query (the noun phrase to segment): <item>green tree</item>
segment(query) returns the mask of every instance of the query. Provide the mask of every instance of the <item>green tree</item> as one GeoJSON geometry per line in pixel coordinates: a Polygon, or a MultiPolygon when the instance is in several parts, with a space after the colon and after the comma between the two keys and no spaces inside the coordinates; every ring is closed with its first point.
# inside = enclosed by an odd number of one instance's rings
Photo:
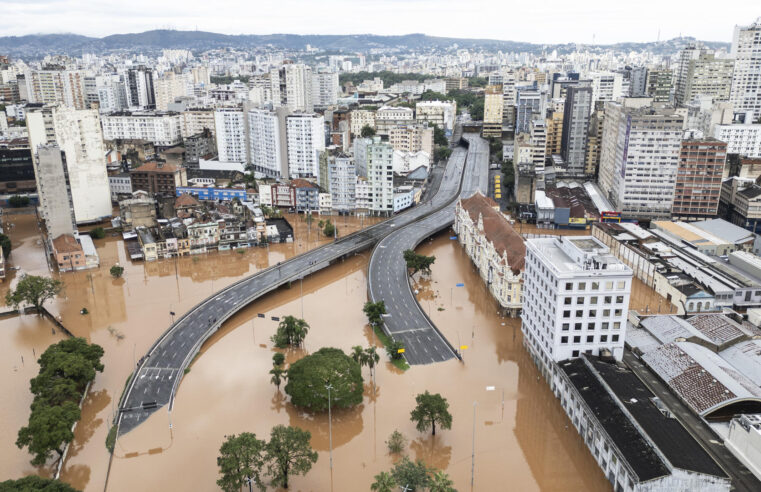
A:
{"type": "Polygon", "coordinates": [[[78,492],[77,490],[66,483],[58,480],[45,478],[35,475],[31,475],[15,480],[7,480],[0,483],[0,491],[5,492],[78,492]]]}
{"type": "Polygon", "coordinates": [[[261,472],[265,464],[264,453],[266,445],[265,441],[258,439],[254,433],[245,432],[238,435],[229,436],[220,448],[220,455],[217,460],[221,477],[216,483],[226,492],[239,492],[240,488],[248,484],[250,479],[261,490],[266,490],[261,478],[261,472]]]}
{"type": "Polygon", "coordinates": [[[420,101],[445,101],[453,99],[444,94],[437,92],[433,91],[429,89],[423,92],[420,97],[420,101]]]}
{"type": "Polygon", "coordinates": [[[438,423],[442,429],[451,429],[452,417],[448,410],[449,405],[446,399],[439,394],[430,394],[427,390],[422,394],[418,394],[416,397],[417,406],[411,411],[410,420],[416,423],[416,427],[418,431],[423,432],[430,427],[432,430],[432,435],[436,435],[436,426],[438,423]]]}
{"type": "Polygon", "coordinates": [[[275,384],[279,391],[279,386],[281,385],[283,380],[286,376],[286,370],[281,367],[275,366],[269,372],[272,376],[270,380],[272,384],[275,384]]]}
{"type": "Polygon", "coordinates": [[[386,443],[390,452],[396,454],[401,453],[404,449],[406,445],[407,441],[405,437],[397,430],[394,430],[390,436],[386,443]]]}
{"type": "Polygon", "coordinates": [[[412,462],[409,457],[405,456],[392,468],[391,474],[396,482],[401,487],[407,487],[407,490],[420,491],[429,485],[429,469],[423,461],[419,460],[412,462]]]}
{"type": "Polygon", "coordinates": [[[488,78],[486,77],[479,77],[476,76],[468,78],[468,83],[469,87],[475,87],[473,88],[481,87],[485,87],[488,83],[488,78]]]}
{"type": "Polygon", "coordinates": [[[7,259],[11,251],[12,247],[12,243],[9,237],[4,234],[0,234],[0,246],[2,249],[3,256],[7,259]]]}
{"type": "Polygon", "coordinates": [[[120,278],[123,275],[124,269],[123,267],[117,264],[116,264],[111,267],[109,271],[112,277],[116,278],[120,278]]]}
{"type": "Polygon", "coordinates": [[[363,381],[360,366],[340,349],[326,347],[291,364],[288,371],[288,381],[284,391],[291,396],[291,401],[294,405],[307,408],[314,411],[324,411],[328,409],[328,392],[326,385],[332,385],[331,394],[331,407],[349,408],[361,403],[363,399],[363,381]]]}
{"type": "Polygon", "coordinates": [[[360,134],[362,138],[367,138],[372,137],[376,135],[376,130],[372,127],[369,125],[364,125],[361,130],[360,134]]]}
{"type": "Polygon", "coordinates": [[[305,338],[310,328],[305,320],[288,315],[283,318],[279,324],[276,332],[271,338],[277,348],[284,348],[289,346],[296,347],[300,346],[305,338]]]}
{"type": "Polygon", "coordinates": [[[90,231],[90,236],[95,239],[102,239],[104,238],[106,234],[104,228],[99,226],[95,228],[90,231]]]}
{"type": "Polygon", "coordinates": [[[365,349],[364,352],[365,363],[370,369],[371,375],[375,372],[375,367],[380,360],[380,356],[378,355],[376,347],[372,346],[365,349]]]}
{"type": "Polygon", "coordinates": [[[430,473],[428,486],[429,488],[429,492],[456,492],[453,481],[450,479],[449,475],[439,469],[430,473]]]}
{"type": "Polygon", "coordinates": [[[382,319],[382,315],[386,314],[386,308],[383,300],[375,302],[367,301],[363,307],[363,311],[366,315],[370,323],[373,327],[380,326],[382,319]]]}
{"type": "Polygon", "coordinates": [[[430,273],[430,267],[435,261],[435,256],[427,256],[417,253],[413,250],[405,250],[403,254],[408,270],[414,276],[417,272],[422,271],[426,273],[430,273]]]}
{"type": "Polygon", "coordinates": [[[19,430],[16,444],[18,448],[27,447],[29,451],[34,457],[31,462],[35,466],[44,465],[54,452],[56,456],[56,462],[61,459],[66,444],[73,439],[72,425],[80,418],[80,410],[75,402],[68,401],[59,406],[50,406],[46,404],[34,405],[27,425],[19,430]]]}
{"type": "Polygon", "coordinates": [[[388,355],[390,359],[394,360],[398,360],[403,358],[403,352],[398,352],[404,349],[405,347],[403,342],[397,340],[391,339],[390,343],[387,344],[385,348],[388,355]]]}
{"type": "Polygon", "coordinates": [[[327,220],[326,220],[324,225],[323,232],[325,236],[330,237],[337,236],[337,229],[335,225],[329,219],[327,220]]]}
{"type": "Polygon", "coordinates": [[[366,365],[366,355],[363,348],[357,345],[352,347],[351,357],[360,367],[360,368],[366,365]]]}
{"type": "Polygon", "coordinates": [[[446,136],[445,131],[437,125],[433,125],[434,133],[434,144],[438,146],[447,146],[449,143],[446,136]]]}
{"type": "Polygon", "coordinates": [[[273,366],[282,366],[285,362],[285,356],[283,353],[279,352],[275,352],[272,358],[273,362],[273,366]]]}
{"type": "Polygon", "coordinates": [[[63,284],[61,281],[46,277],[27,275],[18,282],[15,290],[9,290],[6,295],[6,304],[17,308],[23,303],[31,304],[37,311],[41,315],[41,308],[46,301],[56,296],[61,291],[63,284]]]}
{"type": "Polygon", "coordinates": [[[371,486],[371,490],[377,492],[395,492],[397,489],[397,483],[391,473],[383,471],[378,474],[374,476],[375,482],[371,486]]]}
{"type": "Polygon", "coordinates": [[[273,478],[273,484],[287,489],[289,476],[294,475],[305,475],[318,460],[318,453],[313,450],[310,444],[311,433],[292,426],[277,425],[272,429],[269,441],[266,445],[266,460],[268,464],[268,472],[273,478]]]}
{"type": "Polygon", "coordinates": [[[451,155],[452,149],[445,147],[436,147],[434,150],[434,158],[437,162],[447,160],[451,155]]]}
{"type": "Polygon", "coordinates": [[[14,195],[10,197],[8,201],[11,206],[15,208],[24,207],[29,206],[30,200],[28,196],[14,195]]]}
{"type": "Polygon", "coordinates": [[[503,176],[502,183],[504,185],[513,185],[515,181],[514,165],[512,160],[508,159],[508,160],[503,161],[501,168],[502,176],[503,176]]]}
{"type": "Polygon", "coordinates": [[[96,372],[102,372],[104,367],[100,360],[104,353],[103,348],[96,344],[89,344],[83,337],[76,337],[63,340],[48,347],[38,360],[40,366],[39,375],[30,381],[33,394],[40,395],[48,390],[51,384],[57,379],[66,379],[74,382],[80,392],[84,390],[86,384],[94,380],[96,372]]]}

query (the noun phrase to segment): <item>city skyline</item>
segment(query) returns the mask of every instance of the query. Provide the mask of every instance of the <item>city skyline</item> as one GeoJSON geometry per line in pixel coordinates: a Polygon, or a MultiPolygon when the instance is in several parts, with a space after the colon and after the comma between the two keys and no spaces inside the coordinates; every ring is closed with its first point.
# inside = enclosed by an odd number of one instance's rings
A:
{"type": "Polygon", "coordinates": [[[627,8],[595,0],[571,6],[558,0],[551,0],[540,5],[507,5],[481,0],[466,3],[450,1],[415,0],[407,3],[397,0],[372,0],[359,4],[345,0],[316,3],[303,0],[291,0],[265,4],[226,0],[206,5],[187,6],[171,1],[158,4],[137,0],[126,5],[109,0],[92,3],[78,0],[3,1],[6,21],[0,29],[0,36],[20,36],[33,34],[70,33],[96,37],[157,29],[195,30],[228,34],[260,34],[287,33],[307,35],[334,34],[347,35],[369,33],[380,35],[396,35],[423,33],[431,36],[515,41],[542,44],[578,43],[611,44],[622,42],[647,42],[687,36],[707,41],[731,42],[733,26],[751,23],[761,15],[761,10],[748,0],[726,5],[706,17],[701,6],[683,1],[666,3],[646,0],[633,13],[627,8]],[[110,20],[115,16],[121,19],[117,28],[110,20]],[[406,15],[397,15],[402,6],[406,15]],[[295,18],[293,12],[302,13],[295,18]]]}

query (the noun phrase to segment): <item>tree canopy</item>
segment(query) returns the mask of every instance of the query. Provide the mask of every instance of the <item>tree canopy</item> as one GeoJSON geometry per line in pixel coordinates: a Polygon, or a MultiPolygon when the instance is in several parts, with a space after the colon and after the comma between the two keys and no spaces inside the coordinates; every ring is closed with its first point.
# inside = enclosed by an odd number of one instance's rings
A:
{"type": "Polygon", "coordinates": [[[371,490],[375,492],[395,492],[397,489],[397,483],[393,476],[388,472],[383,471],[378,474],[374,476],[375,481],[371,486],[371,490]]]}
{"type": "Polygon", "coordinates": [[[276,332],[271,338],[276,347],[280,348],[284,348],[289,346],[296,347],[300,346],[305,338],[310,328],[305,320],[289,315],[284,317],[279,324],[276,332]]]}
{"type": "Polygon", "coordinates": [[[429,469],[422,460],[411,461],[409,457],[405,456],[396,463],[392,469],[391,474],[397,484],[401,487],[407,487],[406,490],[415,491],[420,491],[429,485],[429,469]]]}
{"type": "Polygon", "coordinates": [[[8,202],[11,206],[16,208],[21,207],[25,207],[29,205],[30,201],[29,196],[14,195],[9,198],[8,202]]]}
{"type": "Polygon", "coordinates": [[[5,492],[77,492],[79,491],[66,483],[58,480],[45,478],[35,475],[31,475],[15,480],[7,480],[0,483],[0,491],[5,492]]]}
{"type": "Polygon", "coordinates": [[[0,234],[0,247],[2,250],[3,256],[7,259],[11,251],[12,247],[12,243],[9,237],[4,234],[0,234]]]}
{"type": "Polygon", "coordinates": [[[305,475],[318,460],[318,453],[313,450],[310,444],[311,433],[301,429],[289,426],[277,425],[271,431],[270,439],[265,448],[269,474],[273,477],[273,485],[282,486],[287,489],[290,475],[305,475]]]}
{"type": "Polygon", "coordinates": [[[361,130],[360,134],[362,138],[366,138],[375,136],[376,134],[376,130],[372,127],[369,125],[364,125],[361,130]]]}
{"type": "Polygon", "coordinates": [[[406,264],[408,269],[411,273],[413,275],[420,271],[430,273],[430,267],[435,261],[435,256],[427,256],[417,253],[413,250],[405,250],[403,253],[406,264]]]}
{"type": "Polygon", "coordinates": [[[416,397],[417,406],[411,411],[410,417],[411,421],[415,422],[417,430],[422,432],[430,428],[432,429],[432,435],[436,435],[436,425],[438,424],[444,429],[451,429],[452,417],[448,410],[449,405],[446,399],[439,394],[430,394],[427,390],[422,394],[418,394],[416,397]]]}
{"type": "Polygon", "coordinates": [[[433,125],[434,133],[434,144],[438,146],[447,146],[449,143],[446,136],[445,131],[437,125],[433,125]]]}
{"type": "Polygon", "coordinates": [[[381,79],[384,83],[384,87],[388,87],[394,84],[407,80],[411,80],[422,81],[430,78],[433,76],[416,73],[397,73],[389,71],[371,72],[362,71],[354,73],[346,72],[339,73],[339,80],[341,85],[349,81],[351,81],[355,86],[366,80],[371,80],[377,77],[381,79]]]}
{"type": "Polygon", "coordinates": [[[17,308],[24,303],[31,304],[39,313],[41,308],[46,301],[56,296],[61,290],[63,286],[62,282],[58,280],[50,278],[30,275],[27,275],[18,282],[15,290],[9,290],[6,295],[6,304],[17,308]]]}
{"type": "Polygon", "coordinates": [[[113,278],[119,278],[123,275],[124,269],[122,266],[116,264],[111,267],[109,271],[113,278]]]}
{"type": "Polygon", "coordinates": [[[337,229],[335,225],[329,220],[331,219],[327,219],[324,224],[323,231],[324,235],[328,237],[333,237],[337,235],[337,229]]]}
{"type": "Polygon", "coordinates": [[[386,309],[385,304],[383,300],[375,302],[367,301],[363,307],[363,311],[366,315],[371,325],[375,326],[379,326],[382,321],[382,315],[386,313],[386,309]]]}
{"type": "Polygon", "coordinates": [[[266,490],[261,478],[262,469],[265,464],[265,457],[264,453],[266,445],[265,441],[258,439],[254,433],[243,432],[239,436],[233,435],[228,437],[220,448],[220,456],[216,459],[220,470],[221,478],[217,480],[217,484],[226,492],[239,492],[240,488],[248,484],[250,479],[261,490],[266,490]]]}
{"type": "Polygon", "coordinates": [[[84,338],[69,338],[48,347],[38,360],[40,368],[37,376],[30,381],[31,391],[34,395],[28,424],[19,430],[16,444],[19,448],[28,447],[30,453],[34,455],[32,465],[44,465],[54,452],[60,460],[66,444],[73,439],[72,425],[80,418],[79,401],[88,383],[94,379],[97,371],[103,371],[104,366],[100,362],[104,350],[96,344],[88,344],[84,338]]]}
{"type": "Polygon", "coordinates": [[[291,396],[291,401],[295,406],[305,407],[315,411],[324,411],[328,409],[328,391],[325,386],[329,383],[332,387],[330,394],[332,407],[349,408],[362,402],[363,396],[363,381],[360,365],[339,349],[326,347],[291,364],[288,371],[288,381],[284,391],[291,396]]]}

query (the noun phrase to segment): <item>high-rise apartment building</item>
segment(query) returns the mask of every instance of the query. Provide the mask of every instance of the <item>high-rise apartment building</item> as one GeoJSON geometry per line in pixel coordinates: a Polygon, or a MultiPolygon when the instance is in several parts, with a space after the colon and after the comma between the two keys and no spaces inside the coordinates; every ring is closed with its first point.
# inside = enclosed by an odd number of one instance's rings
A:
{"type": "Polygon", "coordinates": [[[156,109],[156,100],[154,86],[153,70],[143,66],[126,70],[124,78],[128,107],[134,109],[156,109]]]}
{"type": "Polygon", "coordinates": [[[328,179],[333,211],[339,214],[352,214],[355,208],[356,182],[357,180],[354,159],[350,156],[341,154],[336,156],[329,156],[328,165],[328,179]]]}
{"type": "Polygon", "coordinates": [[[168,147],[176,145],[182,142],[181,125],[181,116],[177,113],[151,112],[122,112],[118,113],[104,114],[101,118],[103,130],[103,136],[105,140],[142,140],[150,142],[157,146],[168,147]]]}
{"type": "Polygon", "coordinates": [[[641,97],[647,94],[647,68],[643,67],[634,67],[630,72],[629,96],[634,97],[641,97]]]}
{"type": "Polygon", "coordinates": [[[369,208],[371,212],[376,215],[391,215],[394,210],[393,162],[393,149],[390,144],[381,142],[380,137],[375,136],[366,148],[367,175],[369,188],[369,208]]]}
{"type": "Polygon", "coordinates": [[[734,60],[727,58],[716,58],[713,51],[707,49],[698,43],[691,43],[679,53],[679,64],[676,71],[675,95],[674,97],[676,106],[684,106],[700,96],[709,96],[715,101],[724,101],[729,99],[734,65],[734,60]]]}
{"type": "Polygon", "coordinates": [[[653,102],[661,102],[666,103],[670,101],[673,83],[672,82],[673,74],[672,70],[665,68],[660,68],[656,69],[649,69],[647,75],[647,95],[653,98],[653,102]]]}
{"type": "Polygon", "coordinates": [[[48,238],[52,240],[62,235],[73,235],[76,230],[75,219],[65,155],[56,144],[49,145],[41,144],[35,150],[35,173],[39,198],[39,208],[42,218],[45,222],[48,238]]]}
{"type": "MultiPolygon", "coordinates": [[[[105,160],[105,151],[99,115],[97,110],[77,110],[61,106],[48,106],[28,111],[26,117],[30,146],[36,156],[39,146],[56,144],[64,153],[76,223],[80,224],[99,221],[112,215],[110,189],[105,160]]],[[[35,176],[37,181],[39,186],[39,176],[35,176]]]]}
{"type": "Polygon", "coordinates": [[[312,84],[313,106],[323,108],[336,105],[339,92],[339,77],[338,72],[317,72],[312,75],[312,84]]]}
{"type": "Polygon", "coordinates": [[[313,82],[311,68],[303,64],[287,64],[276,69],[272,69],[271,73],[272,83],[272,99],[276,106],[282,106],[286,107],[291,111],[299,111],[311,113],[314,107],[313,98],[312,82],[313,82]]]}
{"type": "MultiPolygon", "coordinates": [[[[761,17],[754,23],[748,26],[735,26],[731,51],[731,55],[735,60],[730,99],[734,106],[735,112],[747,113],[752,112],[751,119],[754,121],[761,120],[761,17]]],[[[746,119],[746,123],[753,122],[746,119]]]]}
{"type": "Polygon", "coordinates": [[[592,236],[560,237],[527,239],[524,272],[522,323],[524,344],[545,376],[551,375],[555,363],[585,354],[598,355],[607,350],[617,360],[622,360],[632,280],[632,270],[610,253],[610,249],[592,236]]]}
{"type": "Polygon", "coordinates": [[[542,111],[542,96],[541,92],[533,87],[529,86],[527,87],[520,87],[516,89],[516,95],[517,99],[516,106],[516,110],[515,133],[528,133],[531,122],[537,115],[541,115],[542,111]]]}
{"type": "Polygon", "coordinates": [[[761,157],[761,124],[719,124],[714,126],[714,137],[719,140],[727,143],[727,152],[753,158],[757,158],[761,157]]]}
{"type": "Polygon", "coordinates": [[[576,85],[568,87],[565,102],[563,121],[561,152],[568,174],[572,176],[580,176],[585,175],[588,131],[592,100],[592,87],[576,85]]]}
{"type": "Polygon", "coordinates": [[[593,104],[599,101],[606,102],[615,101],[627,94],[629,89],[624,90],[624,81],[623,74],[618,72],[590,72],[587,76],[591,82],[593,104]]]}
{"type": "Polygon", "coordinates": [[[279,117],[276,112],[252,108],[247,111],[248,125],[248,139],[249,159],[254,171],[261,173],[269,177],[279,178],[288,176],[288,169],[285,149],[283,145],[284,137],[279,117]]]}
{"type": "Polygon", "coordinates": [[[451,134],[454,128],[457,110],[457,106],[455,101],[422,101],[416,103],[415,114],[415,120],[421,123],[435,125],[446,132],[451,134]]]}
{"type": "Polygon", "coordinates": [[[433,128],[427,126],[417,125],[399,125],[389,130],[389,142],[394,149],[407,152],[417,152],[422,151],[426,152],[429,156],[433,157],[433,128]]]}
{"type": "Polygon", "coordinates": [[[726,159],[727,143],[712,138],[692,139],[682,141],[672,211],[672,217],[682,220],[711,218],[717,215],[722,183],[722,177],[726,159]]]}
{"type": "Polygon", "coordinates": [[[287,155],[289,175],[293,177],[308,177],[319,178],[319,155],[325,148],[325,127],[324,116],[312,113],[296,113],[286,116],[287,155]]]}
{"type": "Polygon", "coordinates": [[[107,75],[99,76],[95,78],[99,107],[100,112],[104,113],[120,111],[128,108],[128,104],[126,90],[124,82],[118,74],[107,75]]]}
{"type": "Polygon", "coordinates": [[[639,107],[629,107],[625,99],[623,103],[606,103],[606,109],[599,172],[599,184],[608,199],[626,218],[670,218],[680,154],[683,117],[672,109],[655,109],[649,106],[639,107]]]}
{"type": "Polygon", "coordinates": [[[563,121],[563,111],[554,111],[548,111],[548,115],[546,119],[547,142],[546,147],[546,154],[549,156],[561,153],[562,143],[563,121]]]}
{"type": "Polygon", "coordinates": [[[504,105],[502,85],[490,85],[485,88],[484,97],[483,137],[493,137],[500,138],[502,134],[502,128],[504,105]]]}
{"type": "Polygon", "coordinates": [[[240,109],[228,108],[219,108],[215,113],[215,131],[217,142],[217,149],[220,161],[225,162],[247,162],[247,143],[246,145],[247,132],[244,111],[240,109]]]}

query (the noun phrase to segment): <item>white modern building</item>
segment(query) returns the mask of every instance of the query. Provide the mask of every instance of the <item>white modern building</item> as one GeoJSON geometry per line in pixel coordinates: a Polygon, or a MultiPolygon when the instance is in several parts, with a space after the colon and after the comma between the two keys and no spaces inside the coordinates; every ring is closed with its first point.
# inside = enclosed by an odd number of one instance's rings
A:
{"type": "Polygon", "coordinates": [[[103,129],[103,136],[105,140],[142,140],[152,142],[155,146],[167,147],[176,145],[182,142],[180,114],[174,113],[152,112],[124,112],[122,113],[104,114],[101,118],[103,129]]]}
{"type": "Polygon", "coordinates": [[[97,110],[75,110],[61,106],[51,107],[46,106],[26,113],[30,147],[36,151],[40,145],[56,144],[64,152],[73,205],[77,224],[95,222],[112,216],[109,181],[107,173],[103,140],[99,115],[97,110]]]}
{"type": "Polygon", "coordinates": [[[376,215],[391,215],[394,210],[393,162],[393,148],[390,144],[381,142],[380,137],[374,137],[371,144],[367,146],[367,174],[369,186],[369,190],[370,212],[376,215]]]}
{"type": "Polygon", "coordinates": [[[34,168],[39,198],[39,212],[41,217],[45,222],[48,239],[52,240],[62,235],[73,235],[76,231],[74,212],[66,164],[65,155],[56,144],[41,144],[35,149],[34,168]]]}
{"type": "Polygon", "coordinates": [[[309,113],[313,111],[312,71],[310,67],[303,64],[287,64],[271,71],[272,83],[272,96],[275,106],[282,106],[286,107],[291,111],[301,111],[309,113]]]}
{"type": "Polygon", "coordinates": [[[241,109],[223,108],[215,111],[215,129],[217,148],[220,161],[231,162],[247,162],[246,127],[246,123],[244,113],[241,109]]]}
{"type": "Polygon", "coordinates": [[[286,116],[287,153],[289,176],[294,177],[310,177],[319,178],[319,153],[325,150],[325,132],[324,117],[318,114],[310,113],[296,113],[286,116]]]}
{"type": "Polygon", "coordinates": [[[331,157],[328,162],[329,186],[333,211],[340,214],[344,214],[353,213],[356,203],[356,170],[353,157],[348,156],[331,157]]]}
{"type": "Polygon", "coordinates": [[[748,157],[757,158],[761,157],[761,124],[723,124],[714,126],[714,136],[716,139],[727,143],[727,153],[734,154],[739,154],[748,157]]]}
{"type": "Polygon", "coordinates": [[[416,190],[411,186],[401,186],[394,190],[394,201],[393,212],[396,213],[401,211],[412,206],[414,203],[415,194],[416,190]]]}
{"type": "Polygon", "coordinates": [[[255,171],[270,177],[280,178],[288,176],[287,162],[282,144],[282,130],[278,116],[275,112],[252,108],[247,112],[248,126],[249,161],[255,171]]]}
{"type": "Polygon", "coordinates": [[[525,337],[524,342],[538,366],[546,376],[553,373],[554,363],[584,354],[598,355],[607,350],[617,361],[623,358],[625,333],[633,273],[631,269],[610,253],[609,248],[591,236],[558,237],[527,239],[523,291],[522,329],[525,337]]]}
{"type": "Polygon", "coordinates": [[[741,113],[752,113],[751,118],[746,118],[746,124],[761,119],[761,17],[754,23],[748,26],[735,26],[731,54],[735,61],[730,98],[736,112],[741,113]]]}
{"type": "Polygon", "coordinates": [[[656,109],[649,107],[629,107],[625,103],[607,103],[606,107],[599,172],[599,183],[604,195],[625,217],[640,218],[670,218],[678,169],[682,136],[683,116],[670,108],[656,109]]]}
{"type": "Polygon", "coordinates": [[[337,72],[318,72],[312,74],[312,88],[313,106],[323,108],[336,105],[339,92],[339,76],[337,72]]]}
{"type": "Polygon", "coordinates": [[[691,43],[679,53],[679,63],[676,71],[675,102],[676,106],[683,106],[701,96],[708,96],[714,101],[725,101],[729,99],[735,60],[728,58],[717,58],[712,50],[707,49],[699,43],[691,43]]]}
{"type": "Polygon", "coordinates": [[[211,131],[212,135],[216,136],[215,109],[188,109],[180,113],[181,121],[181,135],[183,139],[200,133],[207,129],[211,131]]]}

